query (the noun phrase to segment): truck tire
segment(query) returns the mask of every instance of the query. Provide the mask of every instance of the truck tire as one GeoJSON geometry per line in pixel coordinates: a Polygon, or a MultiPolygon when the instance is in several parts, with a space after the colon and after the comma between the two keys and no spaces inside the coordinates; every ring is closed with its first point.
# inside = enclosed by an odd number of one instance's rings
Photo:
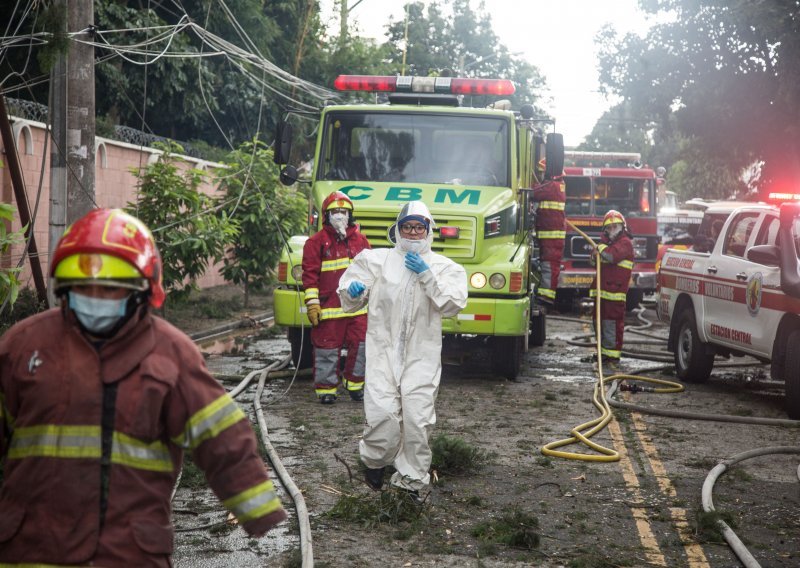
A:
{"type": "Polygon", "coordinates": [[[713,367],[714,355],[707,352],[705,344],[700,340],[693,310],[689,307],[684,309],[676,320],[677,324],[676,344],[674,354],[674,359],[677,375],[681,381],[689,383],[704,383],[709,377],[713,367]]]}
{"type": "Polygon", "coordinates": [[[298,370],[309,368],[313,367],[312,350],[312,345],[310,335],[310,327],[301,328],[289,327],[287,331],[288,340],[290,341],[292,362],[298,370]],[[302,340],[302,354],[301,351],[301,338],[302,340]]]}
{"type": "Polygon", "coordinates": [[[524,336],[497,336],[490,338],[490,342],[492,366],[494,372],[510,380],[515,380],[518,376],[522,361],[524,349],[524,336]]]}
{"type": "Polygon", "coordinates": [[[535,347],[539,347],[543,345],[546,339],[546,313],[541,313],[540,315],[531,317],[530,328],[529,344],[535,347]]]}
{"type": "MultiPolygon", "coordinates": [[[[785,406],[788,417],[795,420],[800,419],[800,349],[794,348],[789,348],[786,353],[784,374],[785,386],[785,406]]],[[[800,341],[800,330],[795,329],[789,336],[788,343],[789,346],[797,346],[800,341]]]]}

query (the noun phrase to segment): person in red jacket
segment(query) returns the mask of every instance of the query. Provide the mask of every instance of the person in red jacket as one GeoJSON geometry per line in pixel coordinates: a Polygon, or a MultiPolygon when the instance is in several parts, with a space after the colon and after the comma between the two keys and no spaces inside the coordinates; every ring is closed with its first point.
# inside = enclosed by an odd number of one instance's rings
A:
{"type": "Polygon", "coordinates": [[[339,383],[341,350],[344,346],[348,351],[342,373],[342,384],[354,401],[362,401],[365,370],[365,341],[367,325],[366,308],[349,314],[342,310],[337,291],[340,278],[358,252],[371,248],[366,237],[360,233],[353,216],[353,203],[346,194],[336,191],[327,196],[322,205],[323,228],[308,239],[304,245],[302,265],[302,280],[305,291],[304,300],[306,305],[308,318],[312,325],[311,338],[313,347],[314,387],[321,404],[333,404],[336,400],[339,383]]]}
{"type": "MultiPolygon", "coordinates": [[[[626,298],[633,266],[634,254],[632,242],[623,215],[615,210],[610,210],[604,215],[601,242],[594,250],[592,258],[595,263],[598,257],[601,261],[600,314],[600,326],[601,354],[604,362],[613,366],[619,363],[623,344],[624,322],[626,298]]],[[[591,284],[590,297],[597,297],[597,278],[591,284]]]]}
{"type": "MultiPolygon", "coordinates": [[[[555,302],[563,254],[565,238],[565,186],[561,175],[532,188],[532,201],[538,204],[537,208],[535,226],[539,246],[540,276],[540,281],[535,292],[540,300],[551,304],[555,302]]],[[[540,169],[544,172],[544,160],[540,165],[540,169]]]]}
{"type": "Polygon", "coordinates": [[[213,490],[250,536],[259,537],[286,518],[246,415],[207,370],[201,353],[188,336],[150,312],[164,301],[161,260],[150,231],[136,218],[118,209],[95,209],[69,227],[59,242],[51,261],[52,286],[62,305],[20,321],[0,338],[0,460],[5,464],[0,491],[0,565],[58,565],[118,567],[170,567],[173,545],[170,501],[185,451],[189,450],[213,490]]]}

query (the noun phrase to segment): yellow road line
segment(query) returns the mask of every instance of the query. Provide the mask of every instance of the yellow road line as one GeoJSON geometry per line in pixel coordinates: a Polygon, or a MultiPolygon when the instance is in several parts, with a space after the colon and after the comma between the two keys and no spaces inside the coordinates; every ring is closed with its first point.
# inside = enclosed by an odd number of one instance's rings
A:
{"type": "MultiPolygon", "coordinates": [[[[637,529],[641,543],[645,550],[645,554],[650,564],[660,566],[667,566],[665,558],[659,547],[657,540],[654,535],[645,508],[633,506],[631,510],[637,529]]],[[[618,422],[614,419],[607,424],[615,448],[619,454],[623,478],[629,490],[633,496],[633,503],[643,503],[639,482],[631,464],[618,422]]]]}
{"type": "MultiPolygon", "coordinates": [[[[669,498],[677,498],[677,492],[668,475],[665,466],[659,457],[658,452],[647,431],[646,424],[639,413],[633,412],[631,414],[634,428],[662,493],[669,498]]],[[[678,530],[679,537],[684,547],[690,568],[706,568],[710,566],[702,548],[692,537],[690,528],[687,519],[687,512],[684,508],[673,507],[669,509],[673,523],[678,530]]]]}

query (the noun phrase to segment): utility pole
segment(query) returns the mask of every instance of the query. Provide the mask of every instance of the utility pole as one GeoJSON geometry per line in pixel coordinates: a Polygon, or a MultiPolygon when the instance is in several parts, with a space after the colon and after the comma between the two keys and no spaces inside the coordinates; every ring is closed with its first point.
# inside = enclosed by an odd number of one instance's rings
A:
{"type": "MultiPolygon", "coordinates": [[[[94,79],[94,47],[75,42],[76,37],[72,36],[68,52],[60,56],[51,73],[53,99],[51,111],[53,131],[51,153],[50,251],[53,252],[65,228],[93,208],[95,203],[95,102],[94,79]]],[[[67,34],[83,33],[76,38],[90,38],[93,24],[93,0],[61,0],[67,7],[67,34]]]]}

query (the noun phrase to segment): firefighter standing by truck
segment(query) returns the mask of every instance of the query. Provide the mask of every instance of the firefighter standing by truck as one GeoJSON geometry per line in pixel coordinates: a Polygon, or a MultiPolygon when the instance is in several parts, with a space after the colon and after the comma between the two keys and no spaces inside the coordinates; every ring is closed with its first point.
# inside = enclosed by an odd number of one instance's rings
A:
{"type": "Polygon", "coordinates": [[[334,191],[322,202],[323,228],[308,239],[303,247],[302,276],[308,318],[312,326],[311,339],[313,347],[314,388],[321,404],[332,404],[336,401],[339,382],[341,348],[346,347],[347,355],[342,373],[342,383],[353,401],[362,401],[365,372],[365,340],[367,324],[366,308],[350,314],[343,311],[336,291],[341,277],[355,256],[363,250],[371,248],[366,237],[361,233],[353,217],[353,203],[343,192],[334,191]]]}
{"type": "Polygon", "coordinates": [[[117,209],[95,209],[73,224],[62,237],[51,259],[51,278],[61,305],[18,322],[0,339],[0,459],[5,465],[0,497],[0,565],[57,565],[120,567],[137,566],[170,567],[174,536],[170,516],[170,498],[187,449],[215,492],[250,536],[260,536],[286,517],[259,452],[256,439],[245,414],[207,370],[201,353],[188,336],[149,312],[164,302],[161,260],[150,232],[139,220],[117,209]]]}
{"type": "MultiPolygon", "coordinates": [[[[561,175],[548,180],[532,189],[531,200],[537,204],[535,227],[539,245],[540,281],[536,289],[537,296],[541,301],[551,304],[555,302],[564,247],[565,237],[565,184],[561,175]]],[[[544,174],[545,168],[545,163],[544,159],[539,162],[539,170],[544,174]]]]}
{"type": "MultiPolygon", "coordinates": [[[[595,300],[595,307],[599,304],[600,314],[600,335],[602,362],[614,366],[619,363],[623,344],[624,322],[627,294],[633,266],[634,254],[631,237],[627,231],[625,220],[622,214],[615,210],[609,210],[603,218],[601,241],[593,251],[591,260],[596,264],[598,256],[601,262],[600,271],[600,301],[595,300]]],[[[596,276],[591,285],[590,296],[597,298],[597,281],[596,276]]]]}

